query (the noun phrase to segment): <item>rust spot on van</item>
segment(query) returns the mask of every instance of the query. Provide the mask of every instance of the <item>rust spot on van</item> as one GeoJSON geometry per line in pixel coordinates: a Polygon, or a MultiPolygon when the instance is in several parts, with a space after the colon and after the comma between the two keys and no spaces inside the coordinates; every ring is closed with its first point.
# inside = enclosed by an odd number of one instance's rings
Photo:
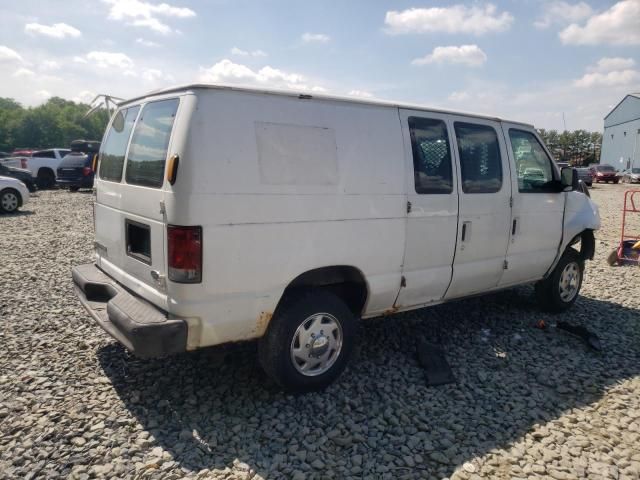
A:
{"type": "Polygon", "coordinates": [[[257,319],[256,326],[256,333],[261,335],[265,333],[268,326],[273,315],[271,312],[266,312],[262,311],[259,315],[257,319]]]}
{"type": "Polygon", "coordinates": [[[384,316],[386,316],[394,314],[399,310],[400,306],[395,304],[390,308],[386,309],[382,314],[384,316]]]}

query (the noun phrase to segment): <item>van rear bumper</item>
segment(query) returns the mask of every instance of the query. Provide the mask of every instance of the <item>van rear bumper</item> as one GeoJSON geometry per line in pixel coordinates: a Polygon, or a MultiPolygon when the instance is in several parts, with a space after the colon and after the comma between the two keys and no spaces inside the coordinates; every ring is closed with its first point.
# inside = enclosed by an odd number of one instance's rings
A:
{"type": "Polygon", "coordinates": [[[97,323],[108,333],[128,349],[141,358],[155,358],[186,351],[187,341],[187,324],[184,320],[168,318],[167,314],[140,297],[131,293],[93,264],[84,264],[72,268],[72,275],[75,290],[81,302],[97,323]]]}

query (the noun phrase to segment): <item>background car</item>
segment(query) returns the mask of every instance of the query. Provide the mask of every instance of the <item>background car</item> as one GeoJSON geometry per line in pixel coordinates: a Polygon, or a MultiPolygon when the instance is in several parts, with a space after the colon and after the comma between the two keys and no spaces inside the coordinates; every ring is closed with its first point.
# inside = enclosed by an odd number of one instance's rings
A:
{"type": "Polygon", "coordinates": [[[24,183],[14,178],[0,176],[0,212],[13,213],[29,201],[29,192],[24,183]]]}
{"type": "Polygon", "coordinates": [[[51,188],[56,184],[56,172],[64,156],[70,152],[70,149],[53,148],[35,152],[28,158],[26,168],[28,168],[36,179],[38,187],[42,189],[51,188]]]}
{"type": "Polygon", "coordinates": [[[580,180],[585,184],[590,187],[592,186],[593,178],[593,176],[589,168],[585,167],[581,167],[583,168],[576,168],[576,169],[578,173],[579,180],[580,180]]]}
{"type": "Polygon", "coordinates": [[[100,148],[100,142],[95,141],[77,140],[72,142],[71,147],[71,152],[64,157],[57,170],[57,184],[63,187],[67,187],[72,191],[76,191],[81,188],[92,188],[94,179],[94,160],[100,148]]]}
{"type": "Polygon", "coordinates": [[[23,182],[27,187],[30,192],[35,192],[36,188],[35,181],[28,169],[23,169],[15,167],[11,167],[1,164],[0,165],[0,176],[10,177],[15,178],[23,182]]]}
{"type": "Polygon", "coordinates": [[[624,183],[640,183],[640,168],[630,168],[632,169],[625,170],[622,174],[621,181],[624,183]]]}
{"type": "Polygon", "coordinates": [[[594,179],[596,183],[605,182],[607,183],[612,182],[616,184],[619,183],[619,177],[617,172],[615,168],[610,165],[602,164],[600,165],[594,165],[590,167],[590,170],[594,179]]]}

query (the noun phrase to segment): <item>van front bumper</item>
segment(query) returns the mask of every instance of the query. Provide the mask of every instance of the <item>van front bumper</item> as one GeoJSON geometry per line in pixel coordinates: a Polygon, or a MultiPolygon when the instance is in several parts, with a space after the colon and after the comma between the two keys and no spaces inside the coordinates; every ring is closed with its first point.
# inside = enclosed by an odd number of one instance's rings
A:
{"type": "Polygon", "coordinates": [[[166,313],[135,294],[131,293],[93,264],[84,264],[72,268],[72,275],[75,290],[81,302],[97,323],[108,333],[136,355],[142,358],[155,358],[186,351],[187,339],[187,322],[179,319],[169,319],[166,313]]]}

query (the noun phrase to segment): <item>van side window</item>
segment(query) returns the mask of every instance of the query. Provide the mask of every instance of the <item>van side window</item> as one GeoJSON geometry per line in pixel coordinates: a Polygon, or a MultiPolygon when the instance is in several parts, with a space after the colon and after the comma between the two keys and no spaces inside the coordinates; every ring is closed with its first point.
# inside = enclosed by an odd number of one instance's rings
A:
{"type": "Polygon", "coordinates": [[[179,101],[178,99],[166,100],[148,103],[144,107],[134,130],[127,158],[126,173],[125,177],[127,183],[137,185],[152,187],[161,187],[164,179],[164,170],[170,137],[179,101]]]}
{"type": "Polygon", "coordinates": [[[521,130],[514,129],[510,129],[509,134],[513,155],[515,160],[519,192],[527,193],[542,192],[549,191],[550,182],[554,181],[553,172],[552,161],[549,157],[540,143],[533,133],[521,130]]]}
{"type": "Polygon", "coordinates": [[[136,106],[127,109],[118,111],[115,116],[100,152],[100,156],[99,177],[104,180],[119,182],[121,181],[125,155],[132,129],[140,107],[136,106]]]}
{"type": "Polygon", "coordinates": [[[494,128],[484,125],[456,122],[454,124],[460,160],[462,187],[464,193],[496,193],[502,188],[502,168],[498,137],[494,128]]]}
{"type": "Polygon", "coordinates": [[[447,194],[452,192],[452,176],[451,153],[446,125],[443,121],[418,117],[409,117],[408,121],[410,133],[414,167],[415,189],[417,194],[447,194]]]}

